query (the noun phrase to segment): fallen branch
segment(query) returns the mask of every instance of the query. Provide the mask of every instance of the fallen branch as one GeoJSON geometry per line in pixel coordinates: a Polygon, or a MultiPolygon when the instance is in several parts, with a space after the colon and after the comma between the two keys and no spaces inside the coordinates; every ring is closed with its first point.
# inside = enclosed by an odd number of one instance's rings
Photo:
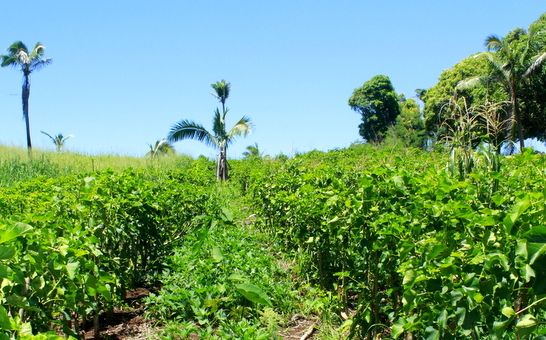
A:
{"type": "Polygon", "coordinates": [[[316,325],[316,323],[313,323],[305,333],[301,336],[300,340],[306,340],[314,333],[316,325]]]}

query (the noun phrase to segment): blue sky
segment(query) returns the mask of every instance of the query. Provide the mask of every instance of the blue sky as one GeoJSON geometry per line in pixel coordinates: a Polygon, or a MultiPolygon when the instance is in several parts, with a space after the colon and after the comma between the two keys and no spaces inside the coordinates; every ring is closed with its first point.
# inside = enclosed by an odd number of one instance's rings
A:
{"type": "MultiPolygon", "coordinates": [[[[397,91],[413,98],[415,88],[427,88],[435,84],[441,72],[472,53],[483,51],[483,40],[490,34],[503,35],[515,27],[526,27],[545,11],[542,1],[487,0],[437,1],[430,0],[402,1],[296,0],[260,1],[139,1],[135,0],[49,1],[27,0],[23,4],[13,1],[3,4],[1,14],[0,52],[19,39],[30,47],[40,40],[46,47],[46,56],[53,58],[53,64],[32,75],[30,106],[31,127],[34,147],[52,149],[54,145],[38,131],[76,135],[66,143],[69,150],[86,153],[110,153],[139,156],[146,152],[149,144],[165,136],[172,125],[182,118],[195,120],[210,128],[213,111],[217,105],[209,84],[222,79],[232,82],[232,92],[227,104],[230,109],[227,122],[234,123],[243,115],[251,116],[255,127],[251,135],[236,142],[228,154],[239,158],[247,145],[257,143],[266,154],[303,152],[314,149],[326,150],[346,146],[358,139],[359,116],[348,107],[347,101],[354,89],[376,74],[388,74],[397,91]]],[[[25,133],[21,110],[21,73],[14,70],[0,68],[0,144],[25,146],[25,133]]],[[[183,141],[176,144],[177,151],[193,155],[215,156],[214,150],[192,141],[183,141]]]]}

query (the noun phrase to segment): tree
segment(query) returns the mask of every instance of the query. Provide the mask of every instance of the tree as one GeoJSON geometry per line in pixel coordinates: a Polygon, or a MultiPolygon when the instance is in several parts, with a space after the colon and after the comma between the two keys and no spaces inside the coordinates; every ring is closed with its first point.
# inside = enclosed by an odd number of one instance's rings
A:
{"type": "Polygon", "coordinates": [[[156,158],[162,156],[170,155],[175,153],[174,147],[165,139],[160,139],[162,140],[157,140],[154,145],[150,144],[149,145],[149,151],[145,155],[151,158],[156,158]]]}
{"type": "Polygon", "coordinates": [[[62,133],[56,134],[58,135],[53,136],[44,131],[39,131],[43,134],[50,138],[50,139],[53,143],[55,145],[56,149],[57,152],[61,152],[64,146],[65,142],[69,139],[73,137],[73,135],[69,135],[65,136],[64,137],[62,133]]]}
{"type": "Polygon", "coordinates": [[[22,96],[23,116],[25,120],[27,141],[27,147],[30,155],[32,145],[30,132],[29,111],[30,81],[30,76],[32,72],[39,70],[52,62],[52,59],[43,59],[45,48],[39,41],[30,52],[22,41],[16,41],[7,50],[9,54],[1,56],[2,61],[0,66],[5,67],[10,66],[15,68],[20,67],[23,74],[22,96]]]}
{"type": "Polygon", "coordinates": [[[354,90],[352,95],[348,101],[351,108],[362,115],[362,122],[359,126],[359,133],[367,142],[377,143],[382,141],[388,128],[395,123],[397,117],[400,113],[400,109],[398,101],[398,97],[388,77],[383,75],[378,75],[363,84],[363,86],[354,90]]]}
{"type": "Polygon", "coordinates": [[[511,121],[510,134],[512,141],[519,140],[520,149],[524,149],[524,142],[525,138],[530,136],[525,133],[525,127],[522,121],[521,101],[526,85],[525,83],[529,77],[540,69],[546,60],[546,50],[536,51],[532,48],[534,38],[534,34],[528,35],[525,30],[519,28],[509,33],[506,37],[502,38],[492,35],[486,38],[485,45],[488,51],[483,53],[486,57],[491,67],[491,72],[488,76],[471,79],[461,82],[460,87],[462,88],[472,86],[474,83],[494,80],[502,86],[508,95],[511,109],[510,112],[511,121]]]}
{"type": "Polygon", "coordinates": [[[260,151],[257,143],[253,144],[255,145],[250,145],[246,147],[246,151],[244,152],[243,153],[244,158],[261,158],[262,155],[260,151]]]}
{"type": "Polygon", "coordinates": [[[400,143],[406,147],[410,147],[423,148],[425,145],[426,136],[424,122],[421,116],[421,112],[419,106],[415,100],[411,99],[406,99],[401,95],[400,104],[400,114],[396,119],[396,123],[388,128],[385,143],[400,143]]]}
{"type": "Polygon", "coordinates": [[[432,87],[422,94],[421,98],[425,104],[424,109],[424,117],[426,130],[431,137],[436,140],[442,140],[454,126],[458,120],[459,111],[454,108],[464,106],[475,106],[482,105],[489,101],[503,102],[507,99],[503,90],[498,84],[481,82],[475,83],[475,86],[463,88],[457,87],[461,82],[465,80],[479,77],[483,77],[490,73],[490,66],[484,55],[477,54],[466,58],[461,61],[452,67],[442,72],[437,83],[432,87]],[[453,100],[457,102],[455,106],[453,100]]]}
{"type": "Polygon", "coordinates": [[[226,115],[229,110],[224,106],[230,92],[230,83],[223,80],[210,85],[215,91],[213,94],[222,105],[222,112],[217,108],[214,112],[212,133],[207,130],[201,125],[189,120],[182,120],[172,126],[167,138],[169,142],[175,142],[186,139],[192,139],[200,141],[219,150],[219,155],[217,161],[217,169],[216,174],[218,180],[225,180],[229,178],[227,159],[227,148],[238,136],[246,136],[251,130],[251,123],[249,118],[244,116],[229,130],[226,129],[226,115]]]}

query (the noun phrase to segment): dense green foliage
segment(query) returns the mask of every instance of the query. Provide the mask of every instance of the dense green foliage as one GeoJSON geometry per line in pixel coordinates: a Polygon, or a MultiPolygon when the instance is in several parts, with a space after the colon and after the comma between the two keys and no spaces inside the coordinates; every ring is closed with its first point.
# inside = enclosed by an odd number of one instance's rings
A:
{"type": "Polygon", "coordinates": [[[150,173],[129,170],[117,173],[109,171],[85,175],[72,175],[51,179],[41,177],[0,189],[0,262],[0,275],[2,279],[0,319],[9,320],[0,325],[3,330],[20,335],[33,331],[62,329],[65,334],[77,335],[85,321],[97,317],[100,312],[110,310],[123,296],[125,290],[154,277],[162,268],[164,260],[179,243],[182,237],[198,225],[200,215],[215,215],[218,210],[207,189],[208,182],[185,173],[150,173]]]}
{"type": "Polygon", "coordinates": [[[469,106],[476,106],[484,105],[489,101],[499,102],[507,100],[507,96],[498,85],[494,85],[486,86],[486,84],[479,83],[472,87],[461,89],[457,89],[458,84],[464,80],[476,77],[483,77],[489,73],[489,66],[485,56],[480,55],[476,56],[471,56],[463,60],[441,74],[438,83],[428,90],[423,98],[425,104],[424,111],[425,123],[427,130],[437,138],[435,139],[440,139],[449,133],[448,129],[453,126],[453,122],[458,114],[450,102],[455,96],[459,105],[462,105],[463,101],[469,106]]]}
{"type": "Polygon", "coordinates": [[[294,307],[296,298],[288,272],[280,269],[277,262],[270,254],[270,250],[265,246],[267,240],[246,227],[234,224],[230,211],[224,210],[220,218],[210,222],[186,237],[184,243],[168,261],[170,267],[161,275],[162,291],[148,299],[148,312],[151,317],[171,321],[170,334],[186,337],[193,333],[198,334],[200,338],[237,338],[270,339],[278,330],[277,320],[282,317],[278,314],[291,312],[294,307]],[[173,323],[179,324],[175,332],[173,323]]]}
{"type": "Polygon", "coordinates": [[[426,137],[424,121],[421,116],[421,111],[416,101],[412,99],[401,98],[400,103],[400,115],[396,118],[396,122],[387,130],[385,142],[387,144],[397,144],[404,147],[408,147],[423,148],[426,143],[426,137]]]}
{"type": "Polygon", "coordinates": [[[378,75],[364,83],[361,87],[354,90],[348,102],[350,107],[362,116],[362,122],[359,126],[359,133],[366,141],[374,143],[380,142],[384,139],[387,129],[394,124],[397,117],[400,113],[400,109],[398,101],[398,97],[388,77],[383,75],[378,75]]]}
{"type": "Polygon", "coordinates": [[[439,139],[444,136],[455,114],[449,104],[452,101],[457,101],[460,106],[464,100],[470,111],[480,111],[484,105],[495,108],[497,116],[509,121],[503,129],[503,140],[519,141],[522,149],[526,138],[544,139],[544,134],[546,123],[546,98],[544,90],[546,71],[543,66],[546,56],[546,40],[544,34],[546,27],[546,15],[542,15],[538,20],[531,24],[528,31],[518,28],[510,32],[504,38],[493,35],[486,38],[485,44],[488,51],[467,58],[442,73],[437,84],[428,90],[423,98],[425,105],[424,111],[427,129],[431,135],[439,139]]]}
{"type": "Polygon", "coordinates": [[[463,178],[455,177],[445,170],[446,161],[437,155],[411,151],[393,153],[366,147],[355,147],[347,150],[304,155],[268,171],[254,172],[250,193],[258,213],[263,216],[264,230],[270,232],[290,251],[298,255],[304,273],[321,286],[342,293],[348,308],[357,309],[352,324],[352,336],[371,338],[376,333],[391,334],[395,339],[407,333],[419,338],[471,337],[478,338],[487,336],[502,338],[530,333],[541,334],[545,331],[540,325],[546,318],[542,303],[545,291],[546,215],[544,194],[546,159],[528,154],[502,160],[502,167],[492,168],[488,157],[477,158],[474,170],[463,178]]]}

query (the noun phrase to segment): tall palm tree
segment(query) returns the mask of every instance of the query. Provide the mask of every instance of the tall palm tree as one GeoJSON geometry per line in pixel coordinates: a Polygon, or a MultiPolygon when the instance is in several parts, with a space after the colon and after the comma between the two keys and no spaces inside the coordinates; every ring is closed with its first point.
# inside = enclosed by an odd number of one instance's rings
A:
{"type": "Polygon", "coordinates": [[[149,145],[149,149],[150,149],[146,155],[147,156],[151,158],[156,158],[160,156],[166,156],[164,155],[174,154],[175,151],[173,146],[165,139],[160,139],[162,140],[157,140],[154,145],[150,144],[149,145]]]}
{"type": "Polygon", "coordinates": [[[20,41],[15,41],[7,50],[9,54],[0,56],[2,60],[1,65],[3,67],[10,66],[15,68],[19,67],[23,73],[22,98],[23,112],[23,116],[25,120],[27,141],[27,147],[30,155],[32,147],[30,132],[29,111],[30,81],[30,77],[31,73],[38,70],[51,63],[52,59],[44,59],[45,46],[38,42],[30,52],[29,51],[24,43],[20,41]]]}
{"type": "Polygon", "coordinates": [[[519,140],[520,149],[524,149],[524,145],[525,134],[523,125],[521,121],[520,102],[521,91],[523,90],[524,82],[533,74],[540,69],[546,60],[546,51],[540,51],[535,55],[530,55],[536,53],[531,47],[534,39],[535,34],[528,34],[522,29],[516,29],[507,36],[503,38],[493,35],[486,38],[485,45],[488,51],[484,53],[490,63],[493,73],[489,76],[470,79],[461,82],[459,88],[471,86],[478,82],[497,81],[502,85],[509,96],[511,122],[510,133],[512,140],[519,140]]]}
{"type": "Polygon", "coordinates": [[[73,135],[69,135],[65,136],[61,133],[57,134],[58,135],[53,136],[44,131],[39,131],[43,134],[50,138],[54,145],[55,145],[56,149],[57,152],[61,152],[64,146],[65,142],[69,139],[73,137],[73,135]]]}
{"type": "Polygon", "coordinates": [[[210,85],[215,91],[214,95],[222,105],[222,112],[217,108],[214,112],[212,133],[207,130],[201,125],[190,120],[182,120],[172,126],[167,138],[171,142],[175,142],[186,139],[192,139],[200,141],[219,150],[216,174],[218,180],[224,180],[228,179],[229,175],[227,160],[227,147],[239,136],[246,136],[251,130],[251,123],[249,118],[244,116],[229,130],[226,129],[226,115],[229,110],[224,106],[230,92],[230,83],[223,80],[210,85]]]}

